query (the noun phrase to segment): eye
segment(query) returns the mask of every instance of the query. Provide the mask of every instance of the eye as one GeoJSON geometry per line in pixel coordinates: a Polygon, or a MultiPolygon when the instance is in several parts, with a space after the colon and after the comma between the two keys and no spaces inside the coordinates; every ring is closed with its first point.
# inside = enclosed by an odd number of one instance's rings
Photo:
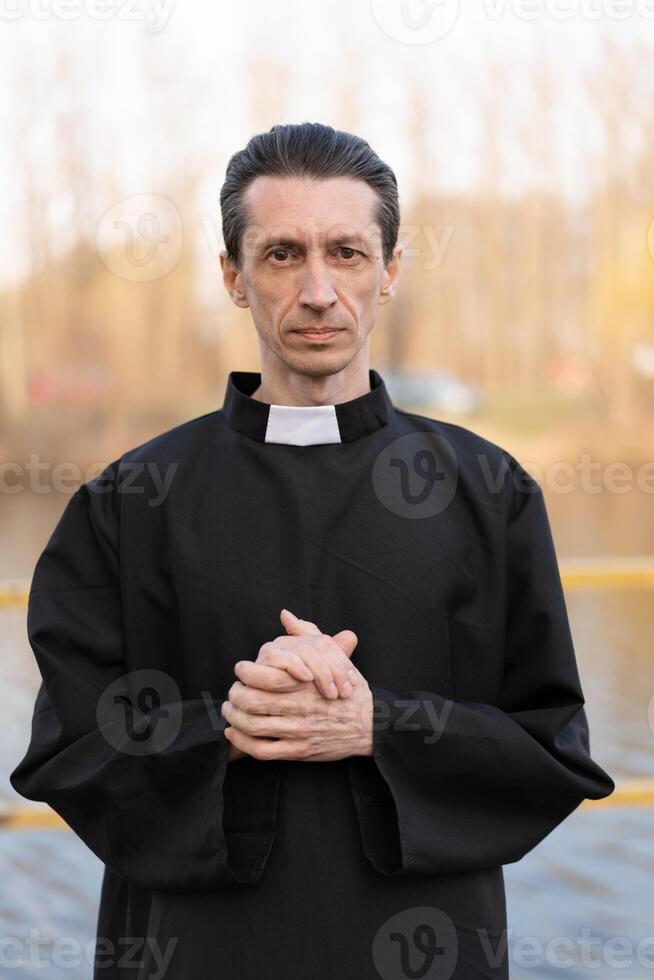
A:
{"type": "Polygon", "coordinates": [[[284,261],[286,256],[290,253],[288,248],[280,247],[276,247],[270,254],[270,256],[274,256],[276,260],[284,261]],[[283,257],[280,259],[280,255],[283,257]]]}
{"type": "Polygon", "coordinates": [[[349,260],[362,253],[358,251],[351,247],[345,246],[338,247],[342,257],[349,260]],[[342,255],[344,252],[351,254],[342,255]]]}

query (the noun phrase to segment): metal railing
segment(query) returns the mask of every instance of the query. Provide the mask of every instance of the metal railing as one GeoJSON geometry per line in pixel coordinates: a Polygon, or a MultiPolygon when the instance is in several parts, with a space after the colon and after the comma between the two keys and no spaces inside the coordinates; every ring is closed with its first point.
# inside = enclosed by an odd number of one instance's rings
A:
{"type": "MultiPolygon", "coordinates": [[[[558,564],[563,584],[566,590],[615,588],[616,589],[654,589],[654,555],[635,555],[633,556],[611,556],[568,558],[560,559],[558,564]]],[[[26,580],[0,580],[0,609],[25,606],[28,599],[30,582],[26,580]]]]}
{"type": "MultiPolygon", "coordinates": [[[[25,804],[10,802],[0,805],[0,830],[20,830],[41,829],[70,830],[70,828],[60,815],[45,804],[25,804]]],[[[621,807],[632,808],[651,808],[654,804],[654,778],[642,778],[629,780],[617,785],[614,791],[609,797],[599,800],[583,800],[578,809],[583,810],[596,810],[621,807]]]]}
{"type": "MultiPolygon", "coordinates": [[[[591,558],[568,558],[558,561],[563,584],[566,590],[593,589],[654,589],[654,556],[614,556],[591,558]]],[[[61,816],[46,805],[34,804],[27,806],[17,803],[0,804],[0,829],[70,829],[61,816]]],[[[638,778],[619,783],[610,796],[600,800],[583,800],[579,808],[593,810],[618,807],[654,807],[654,778],[638,778]]],[[[27,605],[30,583],[26,580],[0,580],[0,609],[19,608],[27,605]]]]}

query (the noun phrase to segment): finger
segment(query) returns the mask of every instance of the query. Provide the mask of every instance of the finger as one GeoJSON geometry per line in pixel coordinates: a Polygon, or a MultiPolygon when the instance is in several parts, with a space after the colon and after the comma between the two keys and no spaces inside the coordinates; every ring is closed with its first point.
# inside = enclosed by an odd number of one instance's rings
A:
{"type": "Polygon", "coordinates": [[[224,700],[251,714],[258,714],[277,715],[284,712],[278,708],[278,704],[292,697],[293,692],[273,692],[254,687],[237,680],[230,687],[224,700]]]}
{"type": "Polygon", "coordinates": [[[307,679],[299,679],[286,670],[278,667],[251,661],[238,661],[234,668],[235,674],[241,682],[251,687],[266,691],[294,691],[300,689],[304,684],[308,683],[307,679]]]}
{"type": "MultiPolygon", "coordinates": [[[[267,664],[274,661],[279,652],[291,650],[306,665],[312,674],[316,686],[322,695],[327,698],[338,698],[339,690],[336,685],[330,662],[312,650],[312,645],[307,643],[304,636],[289,636],[279,638],[265,643],[261,646],[256,662],[267,664]]],[[[322,638],[323,634],[317,634],[318,638],[322,638]]],[[[326,641],[331,639],[325,636],[326,641]]],[[[313,634],[312,639],[316,638],[313,634]]]]}
{"type": "Polygon", "coordinates": [[[221,705],[221,713],[226,720],[241,731],[255,737],[282,737],[291,738],[299,736],[302,721],[300,717],[264,715],[254,715],[238,707],[229,701],[224,701],[221,705]]]}
{"type": "Polygon", "coordinates": [[[322,636],[314,643],[307,643],[296,648],[296,652],[308,666],[314,676],[314,682],[318,690],[325,698],[336,699],[340,696],[347,697],[351,694],[352,686],[348,681],[346,672],[335,654],[335,650],[330,643],[331,637],[322,636]]]}
{"type": "Polygon", "coordinates": [[[358,642],[358,638],[354,632],[350,630],[343,630],[334,635],[332,638],[346,659],[347,671],[347,677],[353,685],[357,684],[361,678],[359,671],[350,661],[358,642]]]}
{"type": "Polygon", "coordinates": [[[339,632],[332,637],[332,638],[339,646],[343,652],[348,658],[352,656],[358,643],[358,636],[351,630],[346,629],[339,632]]]}
{"type": "MultiPolygon", "coordinates": [[[[354,669],[344,651],[328,634],[317,634],[282,637],[261,646],[257,660],[268,663],[271,657],[281,649],[290,650],[300,657],[312,672],[316,686],[325,698],[349,697],[352,691],[353,678],[349,675],[354,669]]],[[[345,631],[346,635],[343,642],[346,647],[352,647],[352,637],[356,638],[352,631],[345,631]]]]}
{"type": "Polygon", "coordinates": [[[317,625],[311,622],[301,619],[289,610],[282,608],[280,618],[284,627],[290,635],[297,635],[320,634],[321,632],[317,625]]]}
{"type": "Polygon", "coordinates": [[[236,681],[230,688],[224,700],[252,715],[280,716],[285,715],[307,715],[307,699],[299,698],[298,691],[281,691],[273,692],[248,685],[236,681]]]}
{"type": "Polygon", "coordinates": [[[269,739],[252,737],[234,727],[226,727],[224,731],[225,735],[230,742],[246,754],[260,760],[286,759],[291,760],[302,758],[303,742],[281,739],[269,739]]]}
{"type": "Polygon", "coordinates": [[[295,650],[283,648],[273,644],[258,655],[256,663],[261,663],[289,671],[297,680],[304,681],[312,681],[314,677],[312,672],[304,662],[302,658],[295,650]]]}
{"type": "MultiPolygon", "coordinates": [[[[309,621],[303,620],[298,617],[289,610],[282,609],[280,617],[289,635],[299,636],[300,635],[312,635],[321,634],[322,632],[317,625],[309,621]]],[[[333,637],[348,657],[351,656],[358,642],[358,638],[354,632],[350,630],[343,630],[333,637]]]]}
{"type": "MultiPolygon", "coordinates": [[[[257,662],[267,662],[268,654],[281,649],[295,651],[306,642],[315,643],[315,637],[324,637],[328,640],[334,639],[338,644],[343,656],[349,656],[358,642],[356,635],[350,630],[344,630],[332,637],[327,634],[313,634],[293,635],[283,634],[263,643],[260,647],[256,658],[257,662]]],[[[355,666],[350,663],[351,678],[353,682],[361,676],[355,666]]]]}
{"type": "Polygon", "coordinates": [[[340,652],[338,661],[342,666],[344,674],[353,686],[357,684],[362,677],[357,668],[349,661],[358,643],[358,637],[352,630],[343,630],[331,637],[332,640],[340,652]]]}
{"type": "MultiPolygon", "coordinates": [[[[295,636],[320,634],[321,632],[317,625],[309,621],[302,620],[289,610],[283,609],[280,616],[282,622],[289,635],[295,636]]],[[[333,637],[347,657],[351,657],[358,642],[358,638],[352,630],[343,630],[333,637]]],[[[353,667],[348,676],[351,684],[358,684],[359,674],[353,667]]],[[[336,681],[342,695],[342,682],[336,681]]]]}
{"type": "MultiPolygon", "coordinates": [[[[361,676],[351,663],[342,646],[332,637],[327,634],[323,634],[318,637],[306,637],[306,643],[310,649],[319,653],[321,658],[330,668],[333,682],[336,686],[341,697],[346,698],[351,696],[353,685],[358,682],[361,676]]],[[[357,641],[356,635],[349,631],[343,631],[343,643],[346,649],[352,649],[357,641]]],[[[307,659],[310,669],[315,672],[314,659],[307,659]]],[[[298,647],[298,652],[302,653],[302,648],[298,647]]],[[[320,688],[323,694],[325,688],[320,688]]]]}
{"type": "Polygon", "coordinates": [[[281,650],[291,650],[297,653],[314,675],[316,685],[325,698],[349,697],[351,690],[346,684],[355,685],[361,676],[350,662],[346,652],[353,650],[358,640],[352,631],[347,630],[337,635],[341,643],[336,643],[330,635],[320,633],[277,637],[261,645],[257,658],[257,662],[269,663],[273,654],[281,650]],[[323,653],[323,657],[319,659],[307,652],[307,648],[315,647],[323,653]]]}

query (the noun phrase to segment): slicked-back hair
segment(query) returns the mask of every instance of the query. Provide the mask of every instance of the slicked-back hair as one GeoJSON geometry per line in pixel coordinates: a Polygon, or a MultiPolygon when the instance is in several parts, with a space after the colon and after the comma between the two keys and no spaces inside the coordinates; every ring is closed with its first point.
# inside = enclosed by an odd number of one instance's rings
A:
{"type": "Polygon", "coordinates": [[[244,194],[251,182],[263,175],[288,177],[322,179],[345,176],[366,181],[377,195],[373,218],[381,230],[383,263],[387,267],[398,239],[400,218],[399,198],[396,177],[390,166],[380,159],[365,140],[353,134],[319,123],[304,122],[299,124],[276,124],[267,132],[254,135],[243,149],[233,154],[229,161],[220,195],[223,237],[227,255],[237,269],[241,268],[243,235],[250,219],[244,194]]]}

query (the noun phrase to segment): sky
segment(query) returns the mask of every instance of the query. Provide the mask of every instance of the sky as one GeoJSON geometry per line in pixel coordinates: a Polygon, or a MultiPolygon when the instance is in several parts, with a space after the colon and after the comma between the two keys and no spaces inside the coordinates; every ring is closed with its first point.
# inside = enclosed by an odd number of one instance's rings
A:
{"type": "Polygon", "coordinates": [[[53,215],[61,210],[62,241],[65,237],[66,203],[59,194],[52,149],[62,137],[57,128],[57,111],[78,111],[85,117],[83,152],[107,178],[111,196],[92,205],[91,225],[119,200],[132,195],[159,193],[168,170],[203,163],[194,219],[210,251],[219,247],[219,191],[228,157],[245,144],[254,131],[248,107],[254,99],[274,107],[280,84],[268,61],[276,56],[289,73],[289,97],[282,121],[315,120],[358,131],[397,172],[401,201],[409,202],[419,183],[454,190],[479,187],[488,175],[480,136],[488,126],[500,137],[503,188],[510,193],[555,180],[557,189],[575,198],[587,193],[594,155],[601,152],[601,138],[582,78],[590,70],[602,71],[600,57],[604,37],[629,51],[639,42],[654,45],[654,0],[469,0],[466,6],[453,0],[331,0],[324,4],[293,0],[275,4],[254,0],[229,5],[198,0],[0,0],[0,180],[8,192],[0,196],[0,221],[7,232],[0,243],[0,284],[13,280],[24,269],[21,173],[26,167],[33,182],[51,189],[53,215]],[[406,80],[412,79],[428,110],[426,173],[416,174],[411,142],[406,80]],[[554,112],[544,118],[528,79],[536,64],[549,64],[555,99],[554,112]],[[64,50],[74,65],[76,80],[59,106],[50,81],[54,60],[64,50]],[[515,133],[529,130],[543,152],[536,159],[521,152],[515,133]],[[163,73],[173,84],[149,89],[143,84],[144,58],[155,74],[163,73]],[[352,91],[352,116],[344,119],[342,95],[352,91]],[[504,80],[491,73],[491,64],[499,65],[504,80]]]}

